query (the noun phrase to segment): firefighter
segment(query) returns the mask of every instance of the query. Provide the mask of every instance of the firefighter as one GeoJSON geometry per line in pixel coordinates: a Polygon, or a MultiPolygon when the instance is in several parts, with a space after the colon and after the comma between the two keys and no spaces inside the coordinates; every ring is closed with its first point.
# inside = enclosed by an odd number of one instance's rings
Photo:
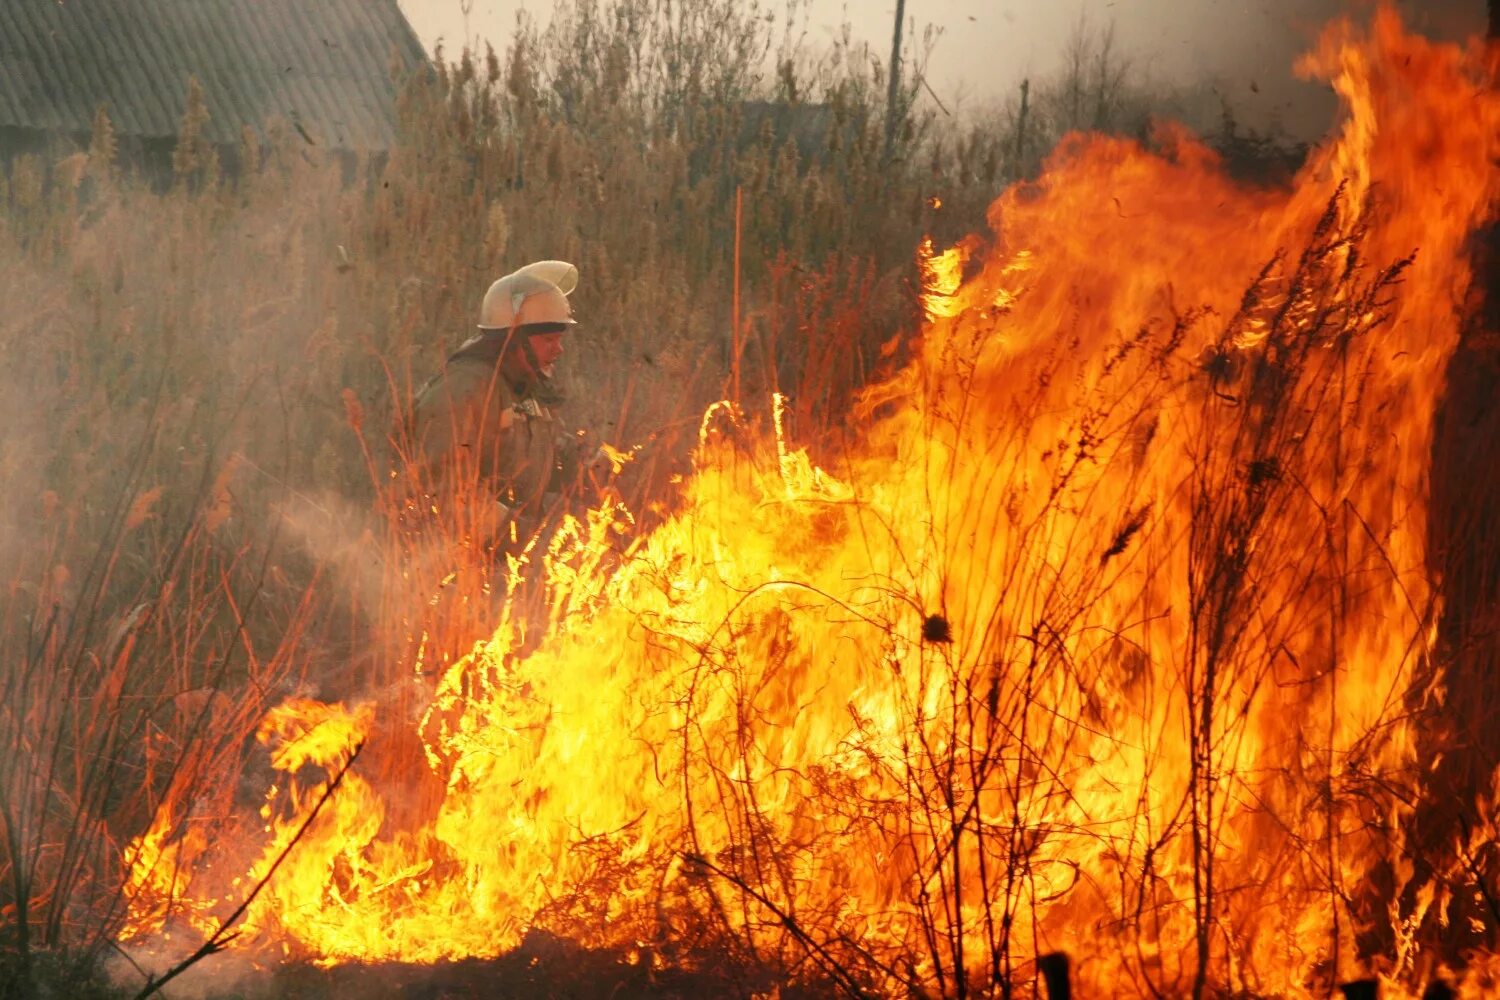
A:
{"type": "Polygon", "coordinates": [[[375,698],[381,709],[362,768],[409,790],[389,805],[388,829],[408,829],[434,815],[444,795],[445,778],[429,768],[432,750],[417,722],[425,718],[440,730],[453,706],[428,717],[438,681],[507,615],[521,629],[517,656],[529,653],[546,632],[546,590],[538,584],[536,552],[527,550],[556,510],[571,499],[578,472],[579,438],[568,435],[551,409],[562,400],[553,376],[575,323],[569,299],[579,280],[573,264],[540,260],[492,282],[481,303],[477,330],[415,395],[396,436],[398,467],[393,475],[391,501],[399,572],[386,575],[384,601],[399,612],[387,618],[375,698]]]}
{"type": "Polygon", "coordinates": [[[413,402],[411,429],[426,507],[472,544],[511,552],[524,545],[543,520],[549,507],[578,476],[578,440],[568,435],[550,408],[562,401],[553,379],[571,329],[576,325],[568,298],[578,283],[577,267],[561,261],[542,261],[528,265],[493,282],[481,303],[478,332],[448,358],[442,371],[421,388],[413,402]]]}

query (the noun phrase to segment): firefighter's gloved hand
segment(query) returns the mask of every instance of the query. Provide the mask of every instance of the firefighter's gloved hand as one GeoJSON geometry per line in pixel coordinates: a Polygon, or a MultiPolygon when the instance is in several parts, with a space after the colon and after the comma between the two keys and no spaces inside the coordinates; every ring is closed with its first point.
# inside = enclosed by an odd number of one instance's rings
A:
{"type": "Polygon", "coordinates": [[[580,465],[580,484],[584,494],[591,503],[601,498],[623,468],[633,458],[630,454],[619,451],[607,443],[601,443],[580,465]]]}
{"type": "Polygon", "coordinates": [[[618,475],[627,463],[635,457],[630,453],[620,451],[607,443],[601,443],[593,453],[588,463],[590,468],[598,468],[611,476],[618,475]]]}

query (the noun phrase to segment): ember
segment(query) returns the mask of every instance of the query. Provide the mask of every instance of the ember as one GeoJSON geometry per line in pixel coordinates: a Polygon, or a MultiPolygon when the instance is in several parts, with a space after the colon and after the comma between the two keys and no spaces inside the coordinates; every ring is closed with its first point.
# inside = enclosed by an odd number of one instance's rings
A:
{"type": "MultiPolygon", "coordinates": [[[[812,969],[849,992],[1008,996],[1072,977],[1081,995],[1328,995],[1337,985],[1371,977],[1391,996],[1418,996],[1447,957],[1427,954],[1417,930],[1452,892],[1429,871],[1419,879],[1407,833],[1429,769],[1413,706],[1444,697],[1434,649],[1441,602],[1427,564],[1427,477],[1445,364],[1457,341],[1470,235],[1495,207],[1500,103],[1476,55],[1411,37],[1385,12],[1367,35],[1337,25],[1303,67],[1332,81],[1348,109],[1342,130],[1284,192],[1239,187],[1190,135],[1164,127],[1147,148],[1113,138],[1072,138],[1037,183],[1003,193],[988,212],[993,241],[922,250],[926,315],[910,365],[860,398],[860,444],[825,461],[790,440],[778,417],[768,438],[705,434],[675,513],[644,535],[622,534],[615,509],[571,521],[546,556],[544,639],[511,600],[473,653],[445,670],[421,719],[393,717],[379,706],[287,701],[260,726],[275,774],[252,858],[203,836],[167,842],[168,815],[126,852],[136,866],[132,936],[152,935],[172,916],[209,933],[252,883],[266,884],[246,915],[243,947],[275,946],[325,963],[499,956],[538,927],[584,945],[661,950],[708,933],[812,969]],[[384,820],[405,789],[352,771],[309,826],[324,784],[356,746],[414,726],[442,799],[415,823],[384,820]]],[[[1471,984],[1497,972],[1492,954],[1472,955],[1451,976],[1471,984]]],[[[1495,836],[1490,811],[1469,843],[1495,836]]]]}

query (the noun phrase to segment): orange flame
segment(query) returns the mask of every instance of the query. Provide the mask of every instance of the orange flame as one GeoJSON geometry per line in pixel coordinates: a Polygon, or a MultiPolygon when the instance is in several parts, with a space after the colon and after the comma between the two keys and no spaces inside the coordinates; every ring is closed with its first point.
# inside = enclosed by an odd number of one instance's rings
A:
{"type": "MultiPolygon", "coordinates": [[[[1402,916],[1357,905],[1358,887],[1382,865],[1408,880],[1398,822],[1421,775],[1402,698],[1418,684],[1439,608],[1425,568],[1425,496],[1433,416],[1469,276],[1463,243],[1495,206],[1500,107],[1475,54],[1409,37],[1388,11],[1366,36],[1337,25],[1303,67],[1331,79],[1349,110],[1340,136],[1311,158],[1291,192],[1247,190],[1226,179],[1209,149],[1166,129],[1151,152],[1123,140],[1075,136],[1036,184],[1006,192],[989,211],[996,246],[921,250],[927,320],[915,362],[861,399],[865,444],[835,474],[786,439],[775,400],[773,440],[748,454],[709,426],[738,418],[728,403],[710,413],[680,514],[623,549],[614,511],[567,524],[547,554],[545,583],[517,564],[497,632],[444,676],[419,727],[445,798],[430,823],[382,834],[384,790],[352,775],[250,912],[253,929],[319,960],[433,960],[504,952],[530,927],[552,927],[586,944],[652,946],[708,921],[786,955],[814,944],[881,990],[1030,980],[1040,953],[1068,950],[1090,993],[1183,993],[1196,981],[1226,992],[1312,996],[1336,978],[1374,972],[1397,989],[1421,966],[1402,916]],[[1375,967],[1358,956],[1350,929],[1387,920],[1393,947],[1375,967]],[[545,606],[542,643],[524,607],[545,606]]],[[[262,728],[284,782],[266,808],[268,844],[243,877],[264,875],[311,803],[295,775],[307,764],[331,771],[374,726],[377,712],[301,701],[278,708],[262,728]]],[[[161,925],[161,909],[140,908],[137,932],[161,925]]],[[[151,832],[138,854],[158,859],[163,832],[151,832]]]]}

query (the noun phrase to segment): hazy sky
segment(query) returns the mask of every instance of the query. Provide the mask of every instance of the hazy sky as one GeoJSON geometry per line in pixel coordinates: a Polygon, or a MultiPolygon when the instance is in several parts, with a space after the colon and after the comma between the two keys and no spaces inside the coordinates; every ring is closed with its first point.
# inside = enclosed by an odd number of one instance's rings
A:
{"type": "MultiPolygon", "coordinates": [[[[928,68],[928,82],[944,103],[975,106],[1012,92],[1024,76],[1042,74],[1054,67],[1061,47],[1082,16],[1097,25],[1114,22],[1118,38],[1137,65],[1176,83],[1211,76],[1219,78],[1251,116],[1263,116],[1276,106],[1305,100],[1309,95],[1291,82],[1290,63],[1325,20],[1340,11],[1369,11],[1368,0],[906,0],[906,18],[943,29],[928,68]]],[[[831,37],[835,26],[847,19],[856,35],[888,53],[895,0],[805,0],[809,45],[831,37]]],[[[1404,0],[1399,5],[1411,23],[1435,37],[1461,38],[1484,30],[1486,0],[1404,0]]],[[[470,35],[486,39],[503,52],[520,7],[543,21],[552,4],[519,0],[474,0],[468,22],[470,35]]],[[[429,47],[441,37],[452,50],[465,36],[460,0],[399,0],[414,28],[429,47]]],[[[778,0],[762,4],[780,10],[778,0]]]]}

